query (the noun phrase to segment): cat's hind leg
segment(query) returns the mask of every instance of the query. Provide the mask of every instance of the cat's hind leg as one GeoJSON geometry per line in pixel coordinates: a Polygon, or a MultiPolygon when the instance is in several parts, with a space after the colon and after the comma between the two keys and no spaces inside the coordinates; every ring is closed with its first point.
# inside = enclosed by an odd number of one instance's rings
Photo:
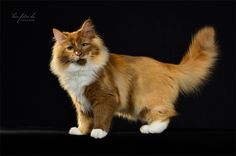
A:
{"type": "Polygon", "coordinates": [[[164,121],[157,121],[159,120],[152,122],[153,123],[147,125],[143,125],[140,129],[140,132],[144,134],[153,133],[161,133],[167,128],[169,123],[169,119],[168,119],[164,121]]]}
{"type": "Polygon", "coordinates": [[[176,115],[174,108],[162,107],[151,109],[145,109],[145,114],[141,114],[143,115],[144,122],[145,120],[148,124],[141,126],[140,131],[140,132],[144,134],[155,133],[161,133],[167,128],[170,121],[170,118],[176,115]]]}

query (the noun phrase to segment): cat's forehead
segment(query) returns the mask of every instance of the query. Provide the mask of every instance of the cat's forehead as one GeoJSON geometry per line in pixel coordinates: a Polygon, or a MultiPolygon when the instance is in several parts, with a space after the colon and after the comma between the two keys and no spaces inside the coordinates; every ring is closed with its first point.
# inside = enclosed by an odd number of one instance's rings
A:
{"type": "Polygon", "coordinates": [[[83,37],[81,31],[77,31],[69,33],[69,35],[70,41],[75,42],[81,42],[86,40],[87,39],[83,37]]]}
{"type": "Polygon", "coordinates": [[[76,40],[80,39],[81,35],[80,32],[74,31],[76,32],[73,32],[69,33],[69,38],[72,40],[76,40]]]}

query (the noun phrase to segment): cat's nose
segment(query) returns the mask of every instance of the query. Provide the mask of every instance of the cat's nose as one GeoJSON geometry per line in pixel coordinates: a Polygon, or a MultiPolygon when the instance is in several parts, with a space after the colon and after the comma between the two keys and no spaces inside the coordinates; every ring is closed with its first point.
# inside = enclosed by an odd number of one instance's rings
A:
{"type": "Polygon", "coordinates": [[[75,53],[78,57],[79,56],[82,54],[80,51],[75,51],[75,53]]]}

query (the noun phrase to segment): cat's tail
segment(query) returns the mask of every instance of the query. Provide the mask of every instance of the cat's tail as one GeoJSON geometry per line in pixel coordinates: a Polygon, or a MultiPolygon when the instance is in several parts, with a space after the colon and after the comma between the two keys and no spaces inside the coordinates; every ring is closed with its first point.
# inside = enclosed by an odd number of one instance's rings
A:
{"type": "Polygon", "coordinates": [[[178,66],[178,80],[181,91],[185,93],[189,93],[189,92],[197,90],[200,85],[207,79],[211,72],[216,60],[218,54],[217,49],[217,45],[215,39],[215,32],[213,27],[208,27],[203,28],[196,33],[196,35],[192,38],[192,42],[187,53],[186,54],[183,58],[178,66]]]}

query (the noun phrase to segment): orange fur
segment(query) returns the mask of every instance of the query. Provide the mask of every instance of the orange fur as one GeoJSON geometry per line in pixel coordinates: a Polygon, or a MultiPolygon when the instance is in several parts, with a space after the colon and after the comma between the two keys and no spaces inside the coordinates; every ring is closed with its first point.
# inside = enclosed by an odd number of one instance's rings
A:
{"type": "MultiPolygon", "coordinates": [[[[108,53],[101,38],[97,35],[93,26],[91,20],[87,20],[77,32],[67,33],[56,32],[59,30],[54,30],[54,36],[57,37],[53,50],[51,65],[52,72],[57,75],[62,86],[71,96],[77,111],[79,128],[82,133],[88,133],[94,128],[99,128],[107,132],[109,129],[111,120],[114,114],[133,120],[140,120],[149,124],[142,127],[140,132],[147,133],[158,133],[163,131],[169,123],[169,119],[176,115],[174,104],[180,92],[188,93],[197,89],[207,78],[216,60],[217,54],[217,47],[215,41],[215,30],[211,27],[206,27],[202,29],[194,36],[189,49],[179,65],[163,63],[148,57],[137,57],[108,53]],[[70,53],[66,51],[65,47],[72,43],[78,47],[84,40],[91,45],[86,49],[82,49],[82,56],[80,59],[84,57],[93,65],[100,66],[95,72],[95,78],[87,85],[83,91],[83,96],[88,99],[91,110],[92,116],[86,115],[87,112],[81,109],[81,99],[75,97],[68,87],[66,87],[67,83],[65,76],[63,76],[70,63],[60,60],[63,56],[74,60],[78,59],[74,52],[70,53]],[[64,34],[65,37],[61,43],[64,34]]],[[[90,66],[88,62],[84,64],[75,66],[90,66]]],[[[80,74],[80,71],[74,72],[80,74]]],[[[74,84],[79,86],[79,84],[74,84]]]]}

